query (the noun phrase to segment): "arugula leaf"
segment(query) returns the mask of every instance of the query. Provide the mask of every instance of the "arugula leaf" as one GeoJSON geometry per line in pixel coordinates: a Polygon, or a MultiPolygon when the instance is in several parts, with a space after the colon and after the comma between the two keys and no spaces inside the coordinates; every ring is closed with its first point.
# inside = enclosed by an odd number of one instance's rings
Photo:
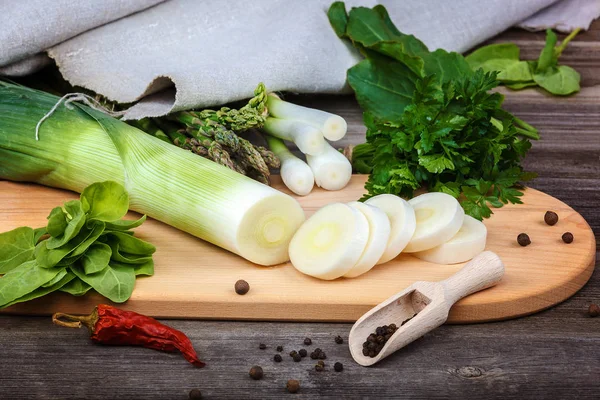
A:
{"type": "Polygon", "coordinates": [[[120,218],[124,217],[128,210],[129,204],[129,197],[124,187],[116,182],[110,181],[95,183],[85,188],[81,195],[81,202],[83,207],[83,211],[88,214],[88,219],[107,222],[119,220],[120,218]]]}
{"type": "Polygon", "coordinates": [[[568,95],[576,92],[580,90],[580,74],[572,68],[567,66],[561,65],[563,66],[553,67],[542,73],[535,73],[533,76],[534,81],[541,87],[545,89],[549,92],[556,95],[568,95]]]}
{"type": "Polygon", "coordinates": [[[353,42],[402,62],[407,67],[413,72],[419,76],[423,76],[424,65],[424,61],[420,56],[428,52],[427,47],[412,35],[405,35],[397,30],[384,7],[380,6],[372,9],[362,7],[352,8],[348,16],[348,20],[345,33],[353,42]]]}
{"type": "Polygon", "coordinates": [[[48,217],[47,232],[50,236],[57,237],[63,234],[68,224],[67,217],[62,207],[57,207],[53,209],[48,217]]]}
{"type": "Polygon", "coordinates": [[[555,47],[558,40],[556,34],[552,30],[548,29],[546,32],[546,43],[539,56],[536,68],[536,73],[544,72],[549,68],[554,66],[557,64],[558,58],[555,53],[555,47]]]}
{"type": "Polygon", "coordinates": [[[103,243],[96,243],[91,245],[87,251],[86,251],[81,259],[81,264],[86,274],[92,274],[98,272],[102,270],[108,266],[111,258],[112,252],[111,248],[107,245],[103,243]]]}
{"type": "Polygon", "coordinates": [[[122,265],[124,264],[111,264],[99,272],[87,275],[80,267],[76,266],[71,267],[71,271],[80,279],[91,286],[95,290],[103,296],[116,303],[121,303],[129,299],[134,288],[135,282],[135,272],[133,267],[122,265]]]}
{"type": "Polygon", "coordinates": [[[15,304],[31,300],[41,297],[53,292],[61,289],[73,280],[75,276],[67,271],[62,277],[51,285],[45,285],[38,288],[4,305],[3,307],[7,307],[15,304]]]}
{"type": "Polygon", "coordinates": [[[73,279],[71,280],[63,286],[57,290],[68,293],[74,296],[81,296],[87,293],[91,288],[91,286],[83,281],[77,277],[70,271],[69,272],[73,279]]]}
{"type": "Polygon", "coordinates": [[[404,107],[411,103],[416,77],[404,64],[398,61],[380,58],[365,59],[347,71],[347,79],[349,84],[355,92],[357,100],[363,109],[371,113],[379,119],[388,120],[399,118],[403,111],[404,107]]]}
{"type": "Polygon", "coordinates": [[[337,36],[341,38],[345,37],[346,29],[348,22],[348,14],[346,13],[345,6],[343,2],[338,1],[333,3],[330,7],[328,11],[328,17],[331,24],[337,36]]]}
{"type": "Polygon", "coordinates": [[[106,231],[127,231],[138,227],[142,225],[146,220],[146,215],[144,215],[137,220],[119,220],[105,223],[105,227],[106,231]]]}
{"type": "Polygon", "coordinates": [[[8,304],[32,292],[46,283],[50,281],[64,269],[60,267],[54,268],[44,268],[39,265],[36,260],[31,260],[26,262],[6,273],[0,280],[0,308],[4,307],[8,304]]]}
{"type": "Polygon", "coordinates": [[[0,274],[5,274],[27,261],[32,259],[35,247],[34,234],[34,230],[29,227],[21,227],[10,231],[0,234],[0,249],[3,249],[0,253],[0,274]]]}
{"type": "Polygon", "coordinates": [[[498,79],[510,89],[519,90],[527,87],[538,86],[555,95],[567,95],[572,94],[580,90],[580,75],[570,67],[558,65],[558,59],[567,45],[578,33],[579,29],[575,30],[563,40],[561,44],[557,46],[557,35],[549,29],[546,36],[546,43],[537,60],[523,61],[519,59],[519,49],[516,45],[508,43],[504,44],[493,44],[479,48],[465,58],[473,70],[480,68],[487,72],[498,71],[498,79]]]}
{"type": "Polygon", "coordinates": [[[76,236],[77,236],[84,225],[86,221],[85,213],[79,200],[74,200],[64,203],[64,209],[60,212],[64,212],[67,223],[64,229],[58,229],[58,225],[62,226],[62,224],[57,222],[57,214],[54,208],[49,217],[49,222],[53,224],[47,227],[55,233],[60,233],[56,236],[52,236],[47,240],[46,245],[48,249],[56,249],[63,246],[76,236]]]}

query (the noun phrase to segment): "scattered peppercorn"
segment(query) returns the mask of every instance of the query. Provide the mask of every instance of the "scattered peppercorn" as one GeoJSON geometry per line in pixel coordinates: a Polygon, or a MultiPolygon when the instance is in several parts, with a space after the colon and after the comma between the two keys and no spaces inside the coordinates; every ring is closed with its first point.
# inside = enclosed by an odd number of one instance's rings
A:
{"type": "Polygon", "coordinates": [[[281,362],[282,360],[282,358],[280,354],[276,354],[274,357],[274,361],[277,362],[281,362]]]}
{"type": "Polygon", "coordinates": [[[343,364],[339,362],[336,362],[334,365],[334,370],[337,372],[341,372],[343,369],[343,364]]]}
{"type": "Polygon", "coordinates": [[[286,386],[287,391],[290,393],[297,393],[300,388],[300,384],[298,380],[288,380],[286,386]]]}
{"type": "Polygon", "coordinates": [[[524,247],[529,245],[530,243],[531,245],[531,241],[529,237],[526,233],[522,233],[518,235],[517,240],[518,244],[524,247]]]}
{"type": "Polygon", "coordinates": [[[202,395],[200,390],[198,389],[192,389],[189,393],[189,399],[192,400],[197,400],[202,399],[202,395]]]}
{"type": "Polygon", "coordinates": [[[296,353],[293,357],[293,361],[296,362],[300,362],[302,358],[300,354],[296,353]]]}
{"type": "Polygon", "coordinates": [[[266,344],[262,343],[260,344],[259,345],[259,349],[263,350],[266,349],[267,345],[266,347],[266,344]]]}
{"type": "Polygon", "coordinates": [[[325,364],[324,361],[320,360],[317,362],[317,364],[323,366],[324,368],[325,364]]]}
{"type": "Polygon", "coordinates": [[[335,343],[338,344],[343,344],[344,341],[342,337],[338,335],[338,336],[335,337],[335,343]]]}
{"type": "Polygon", "coordinates": [[[313,359],[318,359],[318,355],[317,353],[313,351],[313,352],[310,353],[310,358],[313,359]]]}
{"type": "MultiPolygon", "coordinates": [[[[362,353],[364,356],[373,358],[374,357],[381,352],[385,344],[397,330],[399,328],[394,324],[381,326],[376,328],[375,332],[371,333],[363,344],[363,348],[362,353]]],[[[412,319],[416,314],[401,323],[401,326],[412,319]]]]}
{"type": "Polygon", "coordinates": [[[254,366],[250,369],[249,373],[250,377],[255,380],[259,380],[263,378],[263,371],[262,367],[258,366],[254,366]]]}
{"type": "Polygon", "coordinates": [[[559,217],[558,216],[555,212],[551,211],[547,211],[544,216],[544,219],[545,223],[551,226],[555,225],[558,221],[559,217]]]}
{"type": "Polygon", "coordinates": [[[309,338],[305,338],[304,341],[304,345],[308,345],[307,346],[312,344],[312,340],[309,338]]]}
{"type": "Polygon", "coordinates": [[[315,366],[315,370],[318,372],[322,372],[324,369],[324,365],[320,364],[316,364],[315,366]]]}
{"type": "Polygon", "coordinates": [[[294,357],[297,353],[297,351],[293,350],[288,354],[292,357],[294,357]]]}
{"type": "Polygon", "coordinates": [[[326,355],[320,348],[316,348],[310,355],[311,359],[326,359],[326,355]]]}
{"type": "Polygon", "coordinates": [[[562,236],[563,243],[564,242],[568,244],[572,243],[574,238],[572,233],[570,232],[565,232],[562,236]]]}
{"type": "Polygon", "coordinates": [[[283,350],[283,346],[279,345],[281,346],[277,346],[276,349],[277,352],[282,352],[283,350]]]}
{"type": "Polygon", "coordinates": [[[238,280],[235,284],[234,289],[235,287],[235,292],[240,295],[244,295],[249,292],[250,287],[248,283],[244,280],[238,280]]]}
{"type": "Polygon", "coordinates": [[[303,358],[307,356],[308,354],[306,349],[302,349],[300,350],[299,351],[299,355],[303,358]]]}
{"type": "Polygon", "coordinates": [[[588,309],[588,313],[590,317],[596,317],[600,316],[600,306],[599,306],[596,304],[590,304],[589,308],[588,309]]]}
{"type": "Polygon", "coordinates": [[[324,352],[320,352],[318,358],[322,360],[323,360],[327,358],[326,354],[324,352]]]}

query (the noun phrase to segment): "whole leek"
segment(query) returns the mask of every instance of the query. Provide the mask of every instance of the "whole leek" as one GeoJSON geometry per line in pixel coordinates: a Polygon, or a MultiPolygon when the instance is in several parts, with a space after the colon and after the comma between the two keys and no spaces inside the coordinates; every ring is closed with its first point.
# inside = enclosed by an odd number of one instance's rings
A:
{"type": "Polygon", "coordinates": [[[0,179],[35,182],[45,185],[81,192],[86,186],[98,181],[112,180],[124,185],[130,195],[130,208],[180,229],[239,255],[257,264],[272,265],[288,260],[288,245],[293,234],[305,219],[303,210],[293,198],[220,165],[146,134],[136,128],[100,112],[78,104],[69,109],[62,105],[41,125],[38,142],[35,138],[35,125],[56,104],[58,97],[42,92],[0,81],[0,179]]]}

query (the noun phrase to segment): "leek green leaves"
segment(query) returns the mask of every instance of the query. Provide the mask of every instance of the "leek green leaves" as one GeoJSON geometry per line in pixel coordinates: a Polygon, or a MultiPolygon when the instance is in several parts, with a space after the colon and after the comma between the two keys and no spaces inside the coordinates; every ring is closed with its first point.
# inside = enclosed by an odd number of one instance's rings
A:
{"type": "Polygon", "coordinates": [[[152,255],[155,251],[154,246],[134,236],[130,230],[141,225],[145,220],[145,216],[135,221],[120,220],[127,212],[129,205],[128,194],[120,184],[110,181],[92,184],[83,191],[79,200],[68,201],[61,207],[54,208],[50,213],[47,226],[36,230],[28,227],[21,227],[0,235],[0,246],[4,250],[0,256],[0,274],[5,274],[0,279],[0,308],[39,297],[58,290],[77,296],[83,295],[92,288],[114,302],[124,302],[130,297],[134,287],[136,275],[152,275],[154,271],[152,255]]]}

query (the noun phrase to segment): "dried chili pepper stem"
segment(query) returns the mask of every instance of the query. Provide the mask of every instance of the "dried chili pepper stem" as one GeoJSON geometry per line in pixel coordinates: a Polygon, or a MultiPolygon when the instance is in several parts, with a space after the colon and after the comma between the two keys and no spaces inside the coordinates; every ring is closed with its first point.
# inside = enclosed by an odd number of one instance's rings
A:
{"type": "Polygon", "coordinates": [[[84,324],[89,330],[93,341],[98,343],[112,345],[135,345],[162,351],[180,351],[186,360],[195,366],[201,367],[205,365],[198,357],[189,338],[182,332],[167,326],[152,318],[130,311],[126,311],[107,305],[102,304],[97,306],[91,314],[86,316],[78,316],[62,313],[55,313],[52,317],[52,321],[57,325],[72,328],[79,328],[84,324]]]}

